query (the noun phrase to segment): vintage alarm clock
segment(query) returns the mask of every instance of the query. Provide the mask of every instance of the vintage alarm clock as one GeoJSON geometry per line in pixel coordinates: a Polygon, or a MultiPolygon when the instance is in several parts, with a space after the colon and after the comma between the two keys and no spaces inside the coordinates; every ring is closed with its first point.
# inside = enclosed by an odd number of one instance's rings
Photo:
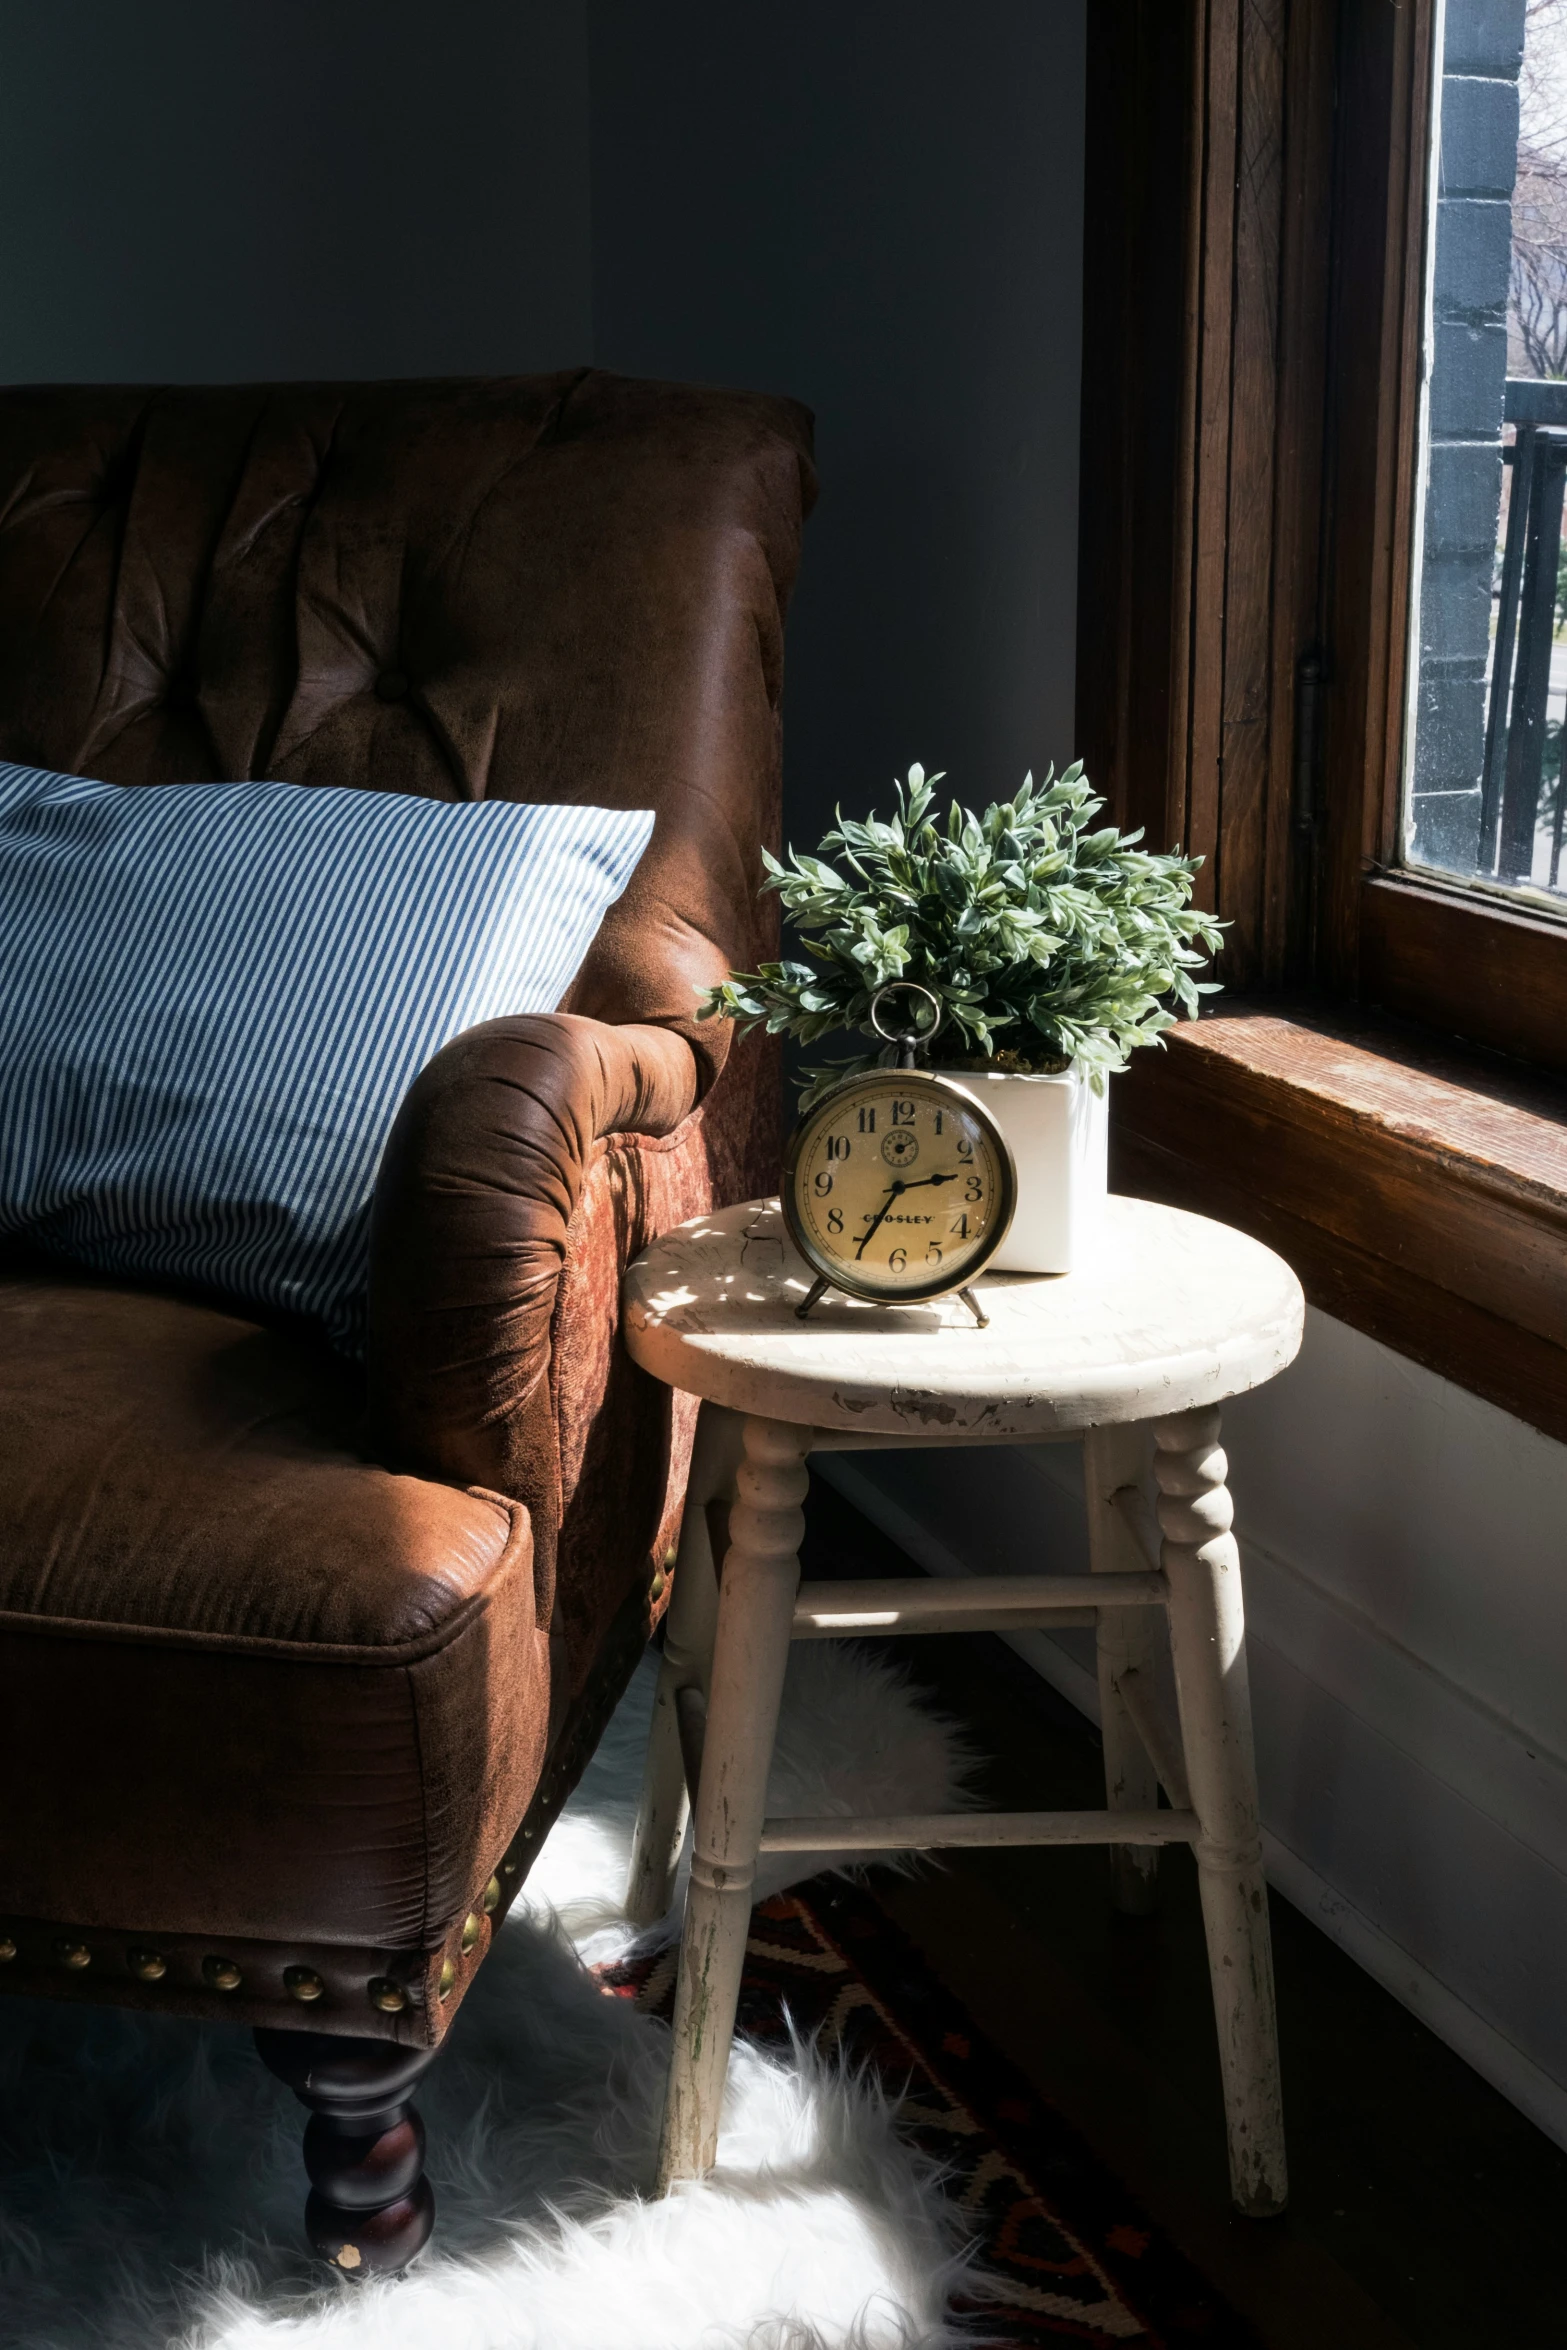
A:
{"type": "Polygon", "coordinates": [[[864,1301],[907,1304],[958,1291],[983,1327],[988,1320],[969,1287],[1005,1237],[1016,1204],[1016,1170],[1008,1142],[994,1117],[963,1085],[916,1066],[917,1054],[941,1025],[940,1006],[930,991],[911,982],[891,982],[872,998],[870,1023],[898,1052],[898,1064],[862,1071],[842,1079],[801,1117],[790,1140],[783,1173],[782,1205],[791,1238],[817,1277],[797,1312],[803,1319],[830,1285],[864,1301]],[[924,998],[931,1012],[926,1026],[888,1026],[887,1000],[901,994],[924,998]]]}

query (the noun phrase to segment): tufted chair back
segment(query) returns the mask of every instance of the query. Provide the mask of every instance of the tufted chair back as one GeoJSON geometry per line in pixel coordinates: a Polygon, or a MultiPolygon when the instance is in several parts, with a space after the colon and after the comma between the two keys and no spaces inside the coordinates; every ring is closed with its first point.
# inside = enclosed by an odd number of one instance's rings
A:
{"type": "Polygon", "coordinates": [[[693,991],[762,948],[756,897],[761,840],[776,829],[781,617],[811,477],[808,417],[789,402],[578,372],[532,378],[214,388],[21,387],[0,391],[0,757],[129,784],[260,778],[458,797],[653,806],[656,835],[630,890],[610,915],[565,1008],[612,1022],[651,1022],[687,1033],[710,1080],[727,1037],[692,1020],[693,991]]]}

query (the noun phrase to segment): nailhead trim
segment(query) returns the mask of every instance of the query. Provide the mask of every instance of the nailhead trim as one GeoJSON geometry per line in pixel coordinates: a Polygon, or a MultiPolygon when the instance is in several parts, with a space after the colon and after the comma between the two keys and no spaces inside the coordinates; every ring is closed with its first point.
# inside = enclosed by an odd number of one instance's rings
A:
{"type": "MultiPolygon", "coordinates": [[[[579,1723],[569,1749],[558,1749],[535,1791],[529,1813],[464,1922],[457,1954],[447,1951],[433,1986],[444,2007],[462,1977],[470,1977],[485,1953],[484,1918],[493,1918],[515,1889],[559,1809],[564,1787],[579,1775],[579,1765],[594,1752],[619,1698],[613,1670],[604,1698],[579,1723]]],[[[243,1991],[248,2000],[313,2004],[317,1997],[330,1997],[318,1970],[301,1961],[283,1967],[281,1986],[271,1971],[277,1959],[269,1950],[260,1961],[264,1981],[247,1983],[238,1962],[219,1954],[207,1954],[199,1964],[205,1987],[227,1994],[243,1991]],[[295,1987],[308,1981],[320,1985],[318,1993],[295,1987]]],[[[412,1951],[398,1954],[395,1963],[411,1970],[404,1980],[390,1975],[370,1977],[365,1986],[369,2004],[389,2016],[424,2006],[432,1961],[427,1954],[412,1951]]],[[[175,1958],[151,1946],[124,1945],[124,1965],[134,1978],[147,1985],[163,1982],[173,2002],[190,1991],[189,1957],[175,1958]]],[[[55,1965],[80,1973],[93,1967],[94,1947],[70,1935],[57,1935],[44,1945],[55,1965]]],[[[23,1976],[41,1957],[25,1958],[16,1933],[0,1930],[0,1968],[21,1960],[23,1976]]],[[[115,1980],[117,1952],[98,1951],[105,1992],[115,1980]]]]}
{"type": "MultiPolygon", "coordinates": [[[[280,1986],[267,1965],[263,1982],[247,1977],[238,1962],[222,1953],[210,1953],[199,1961],[200,1982],[209,1991],[281,2003],[312,2005],[331,1996],[327,1982],[317,1968],[300,1961],[282,1967],[280,1986]]],[[[82,1975],[91,1969],[101,1977],[106,1994],[117,1977],[120,1951],[95,1947],[77,1936],[56,1934],[39,1943],[29,1939],[26,1951],[16,1931],[0,1930],[0,1968],[16,1965],[21,1974],[44,1965],[82,1975]]],[[[425,2004],[424,1968],[430,1963],[423,1952],[398,1953],[396,1963],[420,1971],[404,1980],[388,1973],[367,1979],[368,2002],[383,2014],[396,2015],[418,2010],[425,2004]]],[[[124,1972],[147,1987],[161,1983],[174,2004],[191,1991],[190,1958],[172,1961],[166,1952],[147,1945],[122,1945],[124,1972]]],[[[447,1987],[448,1995],[457,1975],[453,1967],[447,1987]]]]}

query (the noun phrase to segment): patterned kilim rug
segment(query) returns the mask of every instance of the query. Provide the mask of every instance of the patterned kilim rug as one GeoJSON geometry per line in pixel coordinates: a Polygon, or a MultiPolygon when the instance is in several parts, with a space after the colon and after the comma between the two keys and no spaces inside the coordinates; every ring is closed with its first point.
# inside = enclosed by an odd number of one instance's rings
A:
{"type": "MultiPolygon", "coordinates": [[[[979,2342],[1024,2346],[1066,2341],[1149,2350],[1201,2344],[1208,2350],[1261,2350],[1260,2338],[1160,2231],[1073,2129],[980,2033],[869,1891],[822,1877],[759,1906],[753,1918],[739,2028],[765,2046],[788,2046],[791,2031],[872,2071],[901,2106],[901,2126],[945,2167],[947,2188],[978,2244],[986,2294],[967,2303],[979,2342]]],[[[605,1986],[646,2011],[667,2017],[673,2000],[675,1952],[602,1968],[605,1986]]]]}

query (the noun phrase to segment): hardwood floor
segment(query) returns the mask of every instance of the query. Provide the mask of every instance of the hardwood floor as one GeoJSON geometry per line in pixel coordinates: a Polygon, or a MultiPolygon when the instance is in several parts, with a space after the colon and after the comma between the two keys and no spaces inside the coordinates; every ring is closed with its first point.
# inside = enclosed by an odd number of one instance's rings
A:
{"type": "MultiPolygon", "coordinates": [[[[1275,1892],[1271,1900],[1293,2201],[1283,2221],[1248,2224],[1229,2213],[1213,2026],[1191,1854],[1167,1848],[1160,1911],[1148,1920],[1126,1920],[1110,1910],[1104,1853],[1091,1849],[979,1851],[930,1862],[914,1880],[877,1880],[878,1895],[982,2029],[1074,2123],[1275,2350],[1518,2350],[1567,2342],[1567,2297],[1560,2256],[1567,2197],[1567,2157],[1275,1892]]],[[[1102,1799],[1097,1732],[993,1635],[920,1638],[887,1645],[986,1754],[982,1797],[994,1807],[1093,1804],[1102,1799]]],[[[808,1505],[804,1571],[811,1576],[911,1572],[907,1558],[820,1480],[808,1505]]]]}

